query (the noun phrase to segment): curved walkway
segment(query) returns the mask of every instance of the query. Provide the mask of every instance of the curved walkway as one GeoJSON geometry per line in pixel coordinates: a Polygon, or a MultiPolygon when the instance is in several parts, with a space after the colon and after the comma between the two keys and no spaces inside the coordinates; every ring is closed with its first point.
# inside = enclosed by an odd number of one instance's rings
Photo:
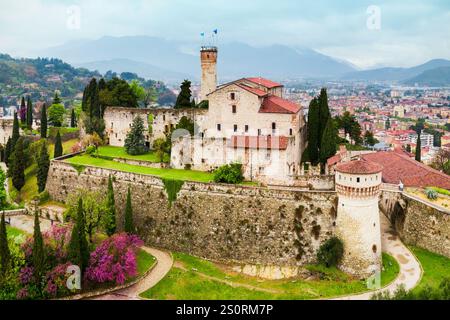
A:
{"type": "Polygon", "coordinates": [[[399,274],[395,280],[390,284],[388,286],[381,289],[361,294],[346,296],[333,299],[331,300],[369,300],[375,292],[376,293],[388,291],[394,293],[398,286],[403,285],[407,291],[408,290],[412,289],[418,284],[421,279],[422,273],[422,269],[420,263],[413,254],[400,240],[396,233],[392,228],[390,223],[387,217],[381,214],[382,244],[383,251],[389,254],[395,258],[399,264],[400,268],[399,274]]]}
{"type": "Polygon", "coordinates": [[[134,285],[130,287],[116,291],[112,293],[91,298],[94,300],[140,300],[139,294],[147,290],[155,285],[165,277],[172,267],[173,263],[173,258],[169,253],[154,248],[146,247],[142,247],[142,249],[154,256],[156,259],[156,265],[146,277],[134,285]]]}

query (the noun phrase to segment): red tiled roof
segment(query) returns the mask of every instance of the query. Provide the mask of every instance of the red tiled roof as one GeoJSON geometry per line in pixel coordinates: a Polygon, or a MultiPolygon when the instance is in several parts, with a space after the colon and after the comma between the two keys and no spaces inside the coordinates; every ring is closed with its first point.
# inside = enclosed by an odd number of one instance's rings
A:
{"type": "Polygon", "coordinates": [[[235,84],[239,87],[243,89],[259,96],[259,97],[263,97],[269,95],[266,92],[260,89],[247,86],[248,85],[239,84],[235,84]]]}
{"type": "Polygon", "coordinates": [[[269,149],[286,150],[288,143],[288,138],[284,136],[232,136],[230,140],[230,146],[235,148],[258,149],[269,149]]]}
{"type": "Polygon", "coordinates": [[[264,78],[258,77],[252,77],[250,78],[245,78],[245,80],[258,84],[270,89],[270,88],[281,87],[282,85],[282,84],[274,82],[270,80],[264,78]]]}
{"type": "Polygon", "coordinates": [[[328,166],[332,166],[341,161],[341,155],[339,154],[333,156],[328,159],[327,160],[327,164],[328,166]]]}
{"type": "Polygon", "coordinates": [[[269,96],[264,99],[264,100],[259,111],[261,113],[283,113],[294,114],[299,112],[301,108],[300,106],[292,102],[276,96],[269,96]]]}
{"type": "Polygon", "coordinates": [[[340,173],[359,174],[374,174],[382,171],[383,167],[375,162],[371,162],[362,160],[356,160],[354,161],[344,162],[337,165],[335,169],[337,171],[342,172],[340,173]]]}
{"type": "Polygon", "coordinates": [[[370,162],[377,163],[383,166],[383,181],[387,183],[398,184],[401,182],[406,186],[423,188],[433,186],[444,188],[450,190],[450,177],[445,174],[412,159],[407,156],[394,152],[389,152],[383,151],[375,153],[362,155],[362,158],[370,162]]]}

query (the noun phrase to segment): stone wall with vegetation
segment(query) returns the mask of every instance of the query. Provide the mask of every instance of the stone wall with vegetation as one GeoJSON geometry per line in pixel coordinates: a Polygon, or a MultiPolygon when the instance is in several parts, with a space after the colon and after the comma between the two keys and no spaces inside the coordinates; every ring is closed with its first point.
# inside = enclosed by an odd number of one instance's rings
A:
{"type": "Polygon", "coordinates": [[[401,238],[406,244],[417,246],[445,256],[450,257],[450,212],[436,208],[427,204],[426,202],[412,198],[405,194],[397,192],[383,191],[380,203],[380,208],[390,220],[401,238]]]}
{"type": "Polygon", "coordinates": [[[122,224],[127,188],[131,186],[135,223],[139,233],[148,245],[183,252],[218,261],[285,266],[294,266],[315,261],[316,251],[321,243],[333,235],[337,201],[335,192],[277,190],[265,188],[188,182],[182,184],[170,183],[157,177],[149,176],[91,167],[73,166],[62,161],[52,161],[47,184],[47,189],[54,200],[64,201],[68,194],[75,192],[79,188],[94,190],[103,190],[106,194],[108,175],[113,174],[117,209],[120,228],[122,224]],[[179,187],[181,188],[173,203],[169,203],[166,188],[173,197],[179,187]]]}

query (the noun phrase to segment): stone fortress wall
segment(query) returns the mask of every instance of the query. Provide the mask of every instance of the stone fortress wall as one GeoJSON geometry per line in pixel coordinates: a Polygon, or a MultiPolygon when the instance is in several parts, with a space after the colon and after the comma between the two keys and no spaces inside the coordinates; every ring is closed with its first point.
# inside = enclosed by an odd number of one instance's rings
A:
{"type": "Polygon", "coordinates": [[[6,144],[10,136],[11,137],[12,136],[13,126],[13,119],[6,119],[0,118],[0,144],[6,146],[6,144]]]}

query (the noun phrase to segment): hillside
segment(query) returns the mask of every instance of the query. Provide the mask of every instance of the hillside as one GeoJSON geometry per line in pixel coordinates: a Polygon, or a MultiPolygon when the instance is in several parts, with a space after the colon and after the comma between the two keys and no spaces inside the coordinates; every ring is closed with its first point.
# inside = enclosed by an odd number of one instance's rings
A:
{"type": "Polygon", "coordinates": [[[403,82],[403,84],[414,86],[414,85],[432,87],[443,87],[450,86],[450,67],[441,67],[425,71],[418,75],[403,82]]]}

